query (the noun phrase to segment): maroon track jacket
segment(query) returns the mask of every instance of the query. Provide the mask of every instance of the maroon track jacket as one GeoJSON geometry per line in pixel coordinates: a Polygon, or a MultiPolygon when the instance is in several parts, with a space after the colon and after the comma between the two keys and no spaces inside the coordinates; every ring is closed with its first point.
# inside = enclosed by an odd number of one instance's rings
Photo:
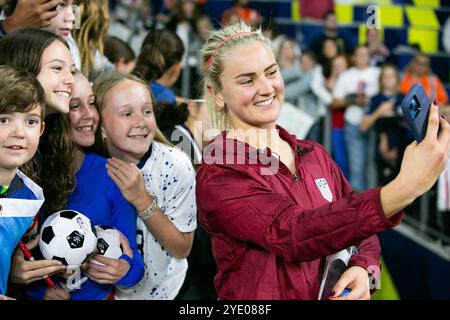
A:
{"type": "Polygon", "coordinates": [[[399,212],[389,220],[385,218],[380,201],[380,187],[358,194],[354,193],[335,163],[321,146],[310,141],[301,141],[278,126],[282,138],[290,143],[296,153],[295,160],[297,173],[294,177],[285,165],[279,161],[279,169],[274,171],[271,162],[278,160],[268,149],[261,152],[242,142],[225,138],[225,133],[218,136],[204,151],[203,162],[198,169],[196,191],[200,222],[211,235],[213,252],[219,270],[214,280],[219,299],[317,299],[325,257],[352,245],[357,245],[359,253],[351,258],[349,266],[360,266],[367,269],[371,265],[377,265],[381,251],[378,239],[375,234],[399,224],[403,214],[399,212]],[[271,169],[275,174],[266,174],[271,169]]]}

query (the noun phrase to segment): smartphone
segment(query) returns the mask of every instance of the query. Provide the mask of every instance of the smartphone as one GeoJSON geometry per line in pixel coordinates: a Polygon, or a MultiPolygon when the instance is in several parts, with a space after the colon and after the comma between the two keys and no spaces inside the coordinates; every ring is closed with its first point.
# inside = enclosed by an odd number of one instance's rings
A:
{"type": "Polygon", "coordinates": [[[430,109],[431,103],[426,93],[422,84],[416,82],[411,88],[402,101],[401,106],[404,116],[413,133],[416,140],[419,144],[425,136],[427,128],[429,111],[430,109]]]}

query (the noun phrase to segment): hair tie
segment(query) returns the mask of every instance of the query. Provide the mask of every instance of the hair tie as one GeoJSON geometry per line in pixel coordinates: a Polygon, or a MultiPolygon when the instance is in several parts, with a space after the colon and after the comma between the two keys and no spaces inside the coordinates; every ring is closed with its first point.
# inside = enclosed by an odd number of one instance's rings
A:
{"type": "Polygon", "coordinates": [[[245,34],[252,34],[256,32],[245,31],[241,31],[243,32],[238,32],[228,37],[219,44],[213,52],[207,62],[205,69],[205,74],[207,78],[208,75],[209,67],[212,60],[215,54],[219,48],[225,44],[225,43],[238,35],[245,34]]]}

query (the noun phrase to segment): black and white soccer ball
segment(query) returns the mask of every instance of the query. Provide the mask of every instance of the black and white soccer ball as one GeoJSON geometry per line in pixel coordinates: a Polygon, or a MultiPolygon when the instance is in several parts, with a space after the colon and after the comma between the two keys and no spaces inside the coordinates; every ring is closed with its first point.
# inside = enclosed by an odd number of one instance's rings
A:
{"type": "Polygon", "coordinates": [[[96,230],[90,219],[81,213],[73,210],[62,210],[51,215],[47,218],[41,228],[39,245],[41,252],[45,259],[59,260],[65,265],[70,265],[79,266],[84,262],[88,260],[92,255],[96,253],[97,243],[97,239],[96,230]]]}
{"type": "Polygon", "coordinates": [[[123,249],[122,245],[120,241],[120,236],[123,235],[120,231],[115,228],[111,226],[101,225],[95,226],[97,233],[97,254],[102,255],[109,258],[118,259],[123,253],[123,249]]]}

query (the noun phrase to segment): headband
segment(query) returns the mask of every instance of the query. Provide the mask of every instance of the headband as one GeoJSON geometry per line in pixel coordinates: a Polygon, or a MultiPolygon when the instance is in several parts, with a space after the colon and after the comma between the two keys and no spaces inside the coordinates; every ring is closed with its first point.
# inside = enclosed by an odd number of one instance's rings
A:
{"type": "Polygon", "coordinates": [[[239,35],[246,34],[252,34],[256,32],[243,31],[242,32],[238,32],[228,37],[219,44],[215,49],[208,60],[205,68],[205,72],[206,78],[208,75],[209,67],[215,54],[220,47],[221,47],[227,42],[233,38],[239,35]]]}

